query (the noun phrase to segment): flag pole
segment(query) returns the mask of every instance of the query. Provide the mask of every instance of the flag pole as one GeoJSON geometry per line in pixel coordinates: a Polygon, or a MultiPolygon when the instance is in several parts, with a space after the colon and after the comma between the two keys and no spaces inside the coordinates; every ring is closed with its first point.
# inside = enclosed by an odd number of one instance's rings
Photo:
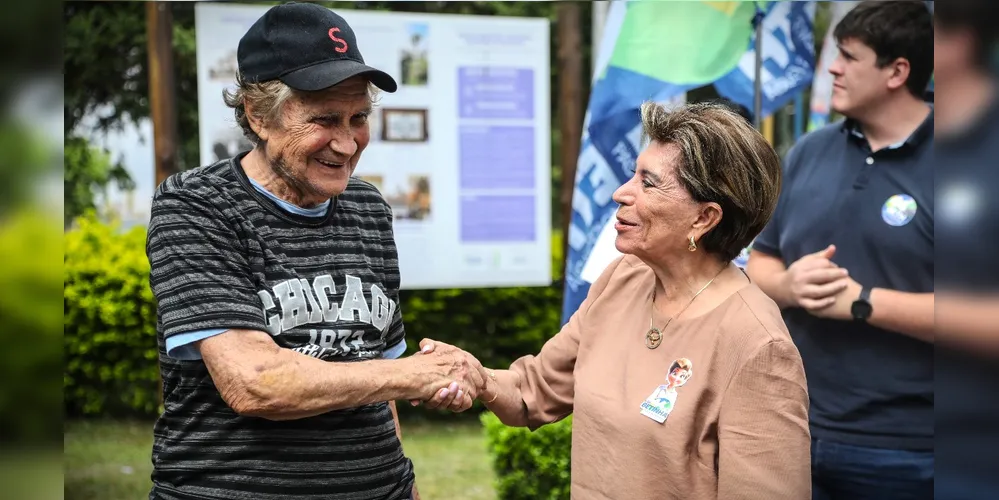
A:
{"type": "Polygon", "coordinates": [[[762,85],[761,78],[763,57],[762,56],[763,20],[765,14],[760,7],[760,3],[756,1],[756,12],[753,19],[755,31],[755,56],[754,89],[754,98],[753,121],[754,127],[760,130],[762,122],[761,116],[762,112],[762,85]]]}
{"type": "Polygon", "coordinates": [[[602,42],[604,28],[608,14],[611,0],[599,0],[592,2],[591,43],[591,75],[589,75],[592,80],[593,73],[592,68],[595,68],[599,57],[599,48],[602,42]]]}

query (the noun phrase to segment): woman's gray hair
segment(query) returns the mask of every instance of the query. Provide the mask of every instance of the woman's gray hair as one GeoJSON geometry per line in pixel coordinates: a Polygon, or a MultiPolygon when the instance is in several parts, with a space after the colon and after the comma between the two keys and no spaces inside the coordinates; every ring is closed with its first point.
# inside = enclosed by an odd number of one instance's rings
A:
{"type": "MultiPolygon", "coordinates": [[[[236,87],[234,91],[223,89],[223,100],[228,107],[234,110],[236,121],[247,139],[255,146],[259,144],[261,140],[251,127],[249,118],[246,113],[246,104],[249,103],[255,120],[264,123],[273,123],[280,119],[282,107],[294,95],[306,95],[315,93],[295,90],[278,80],[273,80],[262,82],[246,82],[241,74],[236,74],[236,87]]],[[[372,105],[377,101],[378,89],[373,84],[368,83],[368,96],[372,105]]]]}

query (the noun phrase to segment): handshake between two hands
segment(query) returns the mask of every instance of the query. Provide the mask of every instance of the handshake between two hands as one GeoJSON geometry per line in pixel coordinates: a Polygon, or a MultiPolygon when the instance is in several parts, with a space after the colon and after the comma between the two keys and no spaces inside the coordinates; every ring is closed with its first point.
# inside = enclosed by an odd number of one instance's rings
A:
{"type": "Polygon", "coordinates": [[[420,358],[421,364],[429,364],[431,375],[426,382],[421,382],[422,399],[413,399],[409,402],[414,406],[422,404],[429,408],[444,408],[458,413],[469,409],[476,398],[485,396],[487,401],[494,398],[498,389],[494,375],[479,362],[474,356],[459,348],[445,343],[424,338],[420,343],[421,351],[413,355],[420,358]]]}

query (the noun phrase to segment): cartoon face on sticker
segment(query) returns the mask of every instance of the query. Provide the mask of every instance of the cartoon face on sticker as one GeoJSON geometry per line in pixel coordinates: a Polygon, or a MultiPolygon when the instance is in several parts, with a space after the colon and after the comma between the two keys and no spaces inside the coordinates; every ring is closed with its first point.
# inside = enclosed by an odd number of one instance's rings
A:
{"type": "Polygon", "coordinates": [[[906,225],[914,218],[918,208],[916,201],[910,196],[906,194],[898,194],[889,198],[884,204],[881,211],[882,219],[888,224],[892,226],[898,227],[906,225]]]}
{"type": "Polygon", "coordinates": [[[681,358],[674,361],[670,366],[665,378],[665,384],[659,385],[647,399],[641,404],[641,413],[659,423],[663,423],[672,412],[676,404],[678,394],[677,389],[685,384],[692,375],[692,362],[686,358],[681,358]]]}

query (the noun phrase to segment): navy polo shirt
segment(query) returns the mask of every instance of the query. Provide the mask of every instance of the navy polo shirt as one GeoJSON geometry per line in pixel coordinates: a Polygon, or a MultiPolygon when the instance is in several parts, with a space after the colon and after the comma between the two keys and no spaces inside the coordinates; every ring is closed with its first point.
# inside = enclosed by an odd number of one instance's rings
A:
{"type": "MultiPolygon", "coordinates": [[[[995,295],[999,289],[999,201],[995,193],[999,188],[999,95],[990,106],[963,134],[936,138],[936,155],[940,163],[937,180],[939,198],[937,234],[939,241],[938,254],[937,284],[942,294],[949,290],[964,293],[995,295]]],[[[937,346],[937,391],[940,397],[936,408],[937,452],[940,477],[949,476],[969,479],[966,483],[978,485],[992,495],[983,494],[976,498],[993,498],[999,482],[994,470],[999,460],[999,430],[995,427],[999,417],[999,399],[995,396],[999,383],[999,362],[995,359],[937,346]]],[[[940,328],[937,333],[941,341],[948,336],[946,329],[940,328]]]]}
{"type": "MultiPolygon", "coordinates": [[[[843,120],[804,136],[790,149],[784,163],[782,191],[773,219],[752,245],[754,250],[780,258],[786,266],[833,243],[837,249],[832,261],[849,270],[851,278],[865,286],[917,293],[934,292],[934,237],[933,112],[906,141],[873,152],[854,121],[843,120]]],[[[853,445],[896,449],[929,450],[933,448],[934,423],[934,346],[902,334],[851,321],[820,319],[799,308],[784,309],[783,318],[802,356],[810,395],[810,423],[813,437],[853,445]]]]}

